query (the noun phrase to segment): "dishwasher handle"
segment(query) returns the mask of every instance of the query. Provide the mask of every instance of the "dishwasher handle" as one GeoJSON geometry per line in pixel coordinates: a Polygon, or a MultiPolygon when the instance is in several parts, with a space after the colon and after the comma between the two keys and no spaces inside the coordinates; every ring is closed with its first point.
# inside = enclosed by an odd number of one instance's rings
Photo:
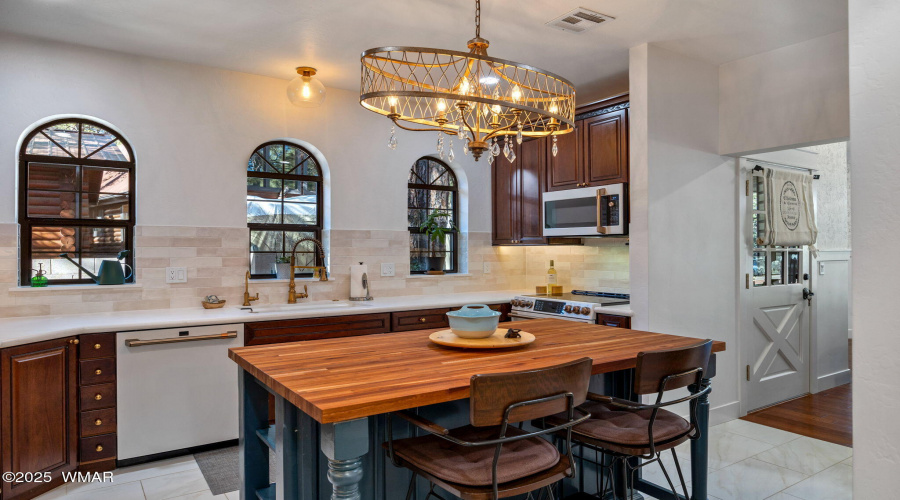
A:
{"type": "Polygon", "coordinates": [[[133,339],[127,339],[124,341],[126,346],[131,347],[135,347],[166,344],[186,342],[225,339],[232,339],[237,337],[237,331],[228,331],[227,333],[190,337],[190,336],[167,338],[145,340],[133,339]]]}

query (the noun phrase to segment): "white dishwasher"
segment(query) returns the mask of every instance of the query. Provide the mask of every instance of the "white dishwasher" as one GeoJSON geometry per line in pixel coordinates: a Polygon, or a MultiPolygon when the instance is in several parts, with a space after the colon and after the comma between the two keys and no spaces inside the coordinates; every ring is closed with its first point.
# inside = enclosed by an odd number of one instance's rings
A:
{"type": "Polygon", "coordinates": [[[238,390],[237,365],[228,358],[228,348],[243,346],[243,324],[223,325],[125,332],[118,332],[116,336],[117,362],[117,381],[118,459],[123,460],[204,445],[238,438],[238,390]]]}

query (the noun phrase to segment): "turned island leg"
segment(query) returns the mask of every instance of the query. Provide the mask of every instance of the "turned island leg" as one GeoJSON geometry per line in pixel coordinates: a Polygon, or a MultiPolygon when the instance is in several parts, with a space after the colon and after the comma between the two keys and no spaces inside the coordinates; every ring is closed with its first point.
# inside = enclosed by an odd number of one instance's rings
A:
{"type": "Polygon", "coordinates": [[[367,417],[343,422],[325,424],[321,425],[321,448],[328,461],[328,470],[327,477],[332,486],[332,500],[360,500],[359,484],[363,477],[363,470],[362,461],[369,448],[369,423],[367,417]]]}

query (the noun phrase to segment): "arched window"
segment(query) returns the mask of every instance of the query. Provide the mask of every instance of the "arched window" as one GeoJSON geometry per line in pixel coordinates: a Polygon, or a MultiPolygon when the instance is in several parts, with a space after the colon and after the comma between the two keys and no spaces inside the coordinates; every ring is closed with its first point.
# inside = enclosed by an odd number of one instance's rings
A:
{"type": "MultiPolygon", "coordinates": [[[[321,241],[323,221],[322,171],[314,156],[307,150],[297,145],[282,141],[274,141],[259,146],[248,160],[247,197],[247,218],[250,235],[251,276],[255,278],[275,278],[274,265],[279,258],[287,259],[295,243],[302,238],[312,238],[321,241]]],[[[311,242],[303,242],[297,249],[297,265],[316,266],[324,265],[311,242]]],[[[309,273],[297,272],[297,276],[312,276],[311,269],[309,273]]]]}
{"type": "MultiPolygon", "coordinates": [[[[135,169],[134,155],[130,146],[121,136],[98,123],[82,119],[60,119],[39,126],[26,137],[19,155],[19,186],[18,209],[21,236],[20,283],[27,286],[38,268],[45,271],[50,284],[94,283],[86,273],[59,255],[64,253],[92,273],[96,273],[101,260],[115,258],[120,251],[133,249],[135,169]]],[[[133,252],[129,252],[124,262],[133,266],[133,252]]]]}
{"type": "Polygon", "coordinates": [[[410,272],[421,274],[431,271],[458,272],[458,181],[450,167],[438,159],[425,156],[416,161],[410,170],[408,182],[408,223],[410,235],[410,272]],[[437,222],[447,230],[444,238],[433,243],[421,227],[433,213],[447,214],[447,217],[438,217],[437,222]]]}

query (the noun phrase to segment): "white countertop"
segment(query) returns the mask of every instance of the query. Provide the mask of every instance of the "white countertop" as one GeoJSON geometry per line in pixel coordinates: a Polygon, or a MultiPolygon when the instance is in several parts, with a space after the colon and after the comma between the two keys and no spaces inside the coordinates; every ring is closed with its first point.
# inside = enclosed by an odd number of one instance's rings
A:
{"type": "MultiPolygon", "coordinates": [[[[207,310],[200,307],[191,308],[84,314],[1,319],[0,324],[0,348],[88,333],[115,332],[251,322],[313,317],[336,316],[447,307],[457,307],[467,304],[508,302],[521,291],[498,291],[494,292],[469,292],[449,294],[408,296],[377,298],[368,302],[328,301],[313,301],[294,304],[253,304],[253,314],[236,306],[227,306],[221,309],[207,310]]],[[[628,305],[595,307],[599,313],[627,316],[633,316],[628,305]]]]}

